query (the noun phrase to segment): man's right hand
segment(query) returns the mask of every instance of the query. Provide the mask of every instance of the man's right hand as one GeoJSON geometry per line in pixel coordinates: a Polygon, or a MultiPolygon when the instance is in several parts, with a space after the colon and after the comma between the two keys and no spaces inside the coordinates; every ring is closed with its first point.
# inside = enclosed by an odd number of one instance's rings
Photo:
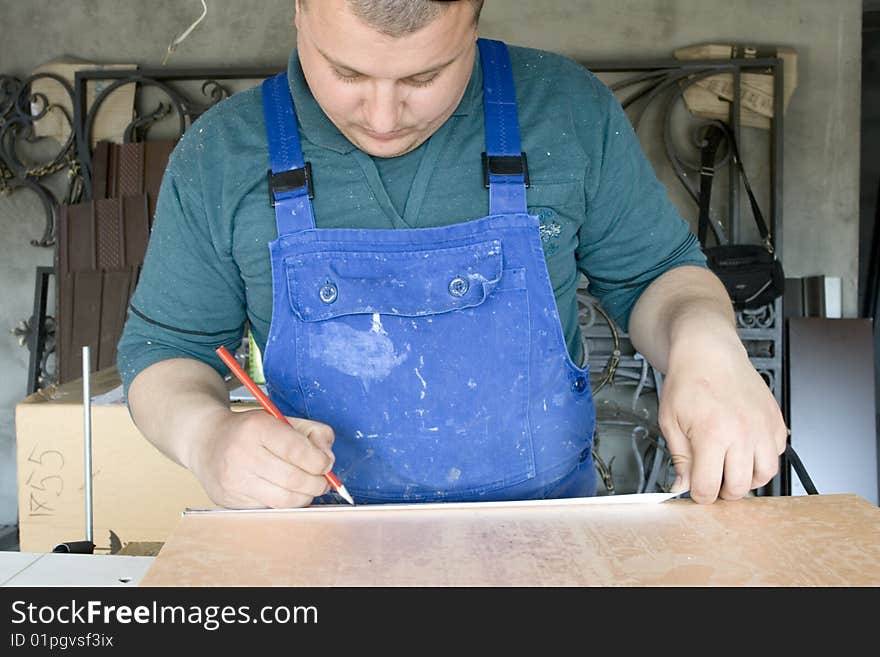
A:
{"type": "Polygon", "coordinates": [[[216,504],[230,508],[287,508],[308,506],[313,498],[327,493],[330,487],[322,475],[332,470],[334,459],[331,449],[334,439],[333,429],[327,425],[306,419],[288,418],[288,427],[263,410],[238,412],[221,409],[211,418],[213,429],[192,445],[189,457],[189,467],[200,481],[206,492],[216,504]]]}
{"type": "Polygon", "coordinates": [[[329,426],[309,420],[288,418],[288,426],[263,410],[234,412],[229,409],[229,398],[225,382],[211,366],[193,359],[175,358],[157,362],[144,369],[135,377],[128,390],[128,401],[133,420],[143,435],[164,454],[194,473],[210,497],[216,504],[232,508],[282,508],[307,506],[315,496],[328,492],[328,484],[322,475],[332,469],[334,432],[329,426]]]}

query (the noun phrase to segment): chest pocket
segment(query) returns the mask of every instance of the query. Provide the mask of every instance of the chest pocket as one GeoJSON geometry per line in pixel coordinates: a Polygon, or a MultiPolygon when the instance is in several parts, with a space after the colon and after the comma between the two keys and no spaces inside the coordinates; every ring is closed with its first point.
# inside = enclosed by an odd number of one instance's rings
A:
{"type": "Polygon", "coordinates": [[[505,268],[502,240],[486,234],[477,241],[432,245],[400,243],[383,247],[365,240],[358,244],[324,241],[283,259],[290,308],[292,348],[306,416],[335,428],[336,471],[356,498],[375,501],[392,500],[465,499],[521,482],[536,475],[528,412],[530,333],[525,268],[505,268]]]}
{"type": "Polygon", "coordinates": [[[374,314],[413,317],[441,314],[478,306],[484,303],[502,281],[503,252],[500,239],[492,239],[462,246],[403,252],[397,251],[362,250],[354,251],[331,250],[302,253],[284,259],[290,305],[299,319],[305,322],[318,322],[347,315],[374,314]]]}

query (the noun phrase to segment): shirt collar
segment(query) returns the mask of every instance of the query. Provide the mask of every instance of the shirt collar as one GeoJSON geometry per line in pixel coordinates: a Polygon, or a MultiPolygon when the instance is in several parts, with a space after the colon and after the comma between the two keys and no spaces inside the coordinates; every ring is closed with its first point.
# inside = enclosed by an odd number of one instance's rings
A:
{"type": "MultiPolygon", "coordinates": [[[[356,148],[339,130],[326,115],[312,94],[304,77],[296,48],[291,53],[288,65],[288,80],[301,130],[306,139],[320,147],[329,149],[345,155],[356,148]]],[[[471,76],[464,94],[452,117],[466,116],[474,112],[481,97],[482,83],[482,71],[480,66],[479,51],[477,51],[471,76]]]]}

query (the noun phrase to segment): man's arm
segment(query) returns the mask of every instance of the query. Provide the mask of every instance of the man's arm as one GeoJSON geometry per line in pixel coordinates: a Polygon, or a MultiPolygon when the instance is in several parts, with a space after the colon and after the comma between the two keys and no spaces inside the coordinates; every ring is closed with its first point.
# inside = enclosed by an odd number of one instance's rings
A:
{"type": "Polygon", "coordinates": [[[142,434],[162,452],[193,472],[215,503],[233,508],[303,506],[328,489],[322,475],[332,467],[332,429],[320,423],[291,419],[288,428],[263,410],[235,414],[229,409],[226,388],[220,374],[225,368],[213,350],[222,343],[231,350],[240,344],[246,315],[244,282],[232,252],[232,224],[221,222],[212,204],[203,202],[207,182],[197,175],[207,167],[204,143],[214,143],[211,137],[223,129],[208,113],[200,118],[199,130],[189,130],[171,156],[161,187],[150,242],[118,350],[118,366],[132,417],[142,434]]]}
{"type": "Polygon", "coordinates": [[[329,487],[321,475],[331,470],[333,463],[332,447],[333,431],[326,425],[308,420],[289,418],[287,427],[265,411],[233,412],[228,407],[228,394],[223,380],[213,368],[197,360],[177,358],[158,362],[139,372],[129,388],[128,401],[133,420],[143,435],[167,456],[194,473],[212,500],[219,505],[235,508],[269,507],[282,508],[308,505],[313,497],[326,493],[329,487]]]}
{"type": "Polygon", "coordinates": [[[184,467],[192,469],[193,453],[197,445],[204,443],[206,437],[214,432],[216,424],[223,422],[229,412],[227,391],[223,380],[212,367],[192,359],[177,358],[158,362],[143,370],[131,383],[128,393],[128,403],[132,418],[139,429],[162,453],[184,467]]]}
{"type": "Polygon", "coordinates": [[[724,287],[711,271],[698,267],[683,266],[671,270],[660,276],[642,293],[631,314],[629,327],[633,345],[656,367],[666,374],[659,414],[660,426],[671,452],[677,475],[674,490],[691,490],[691,497],[699,503],[712,503],[716,498],[739,499],[751,490],[765,485],[778,471],[778,456],[785,450],[787,431],[780,410],[766,383],[754,369],[736,332],[732,307],[724,287]]]}

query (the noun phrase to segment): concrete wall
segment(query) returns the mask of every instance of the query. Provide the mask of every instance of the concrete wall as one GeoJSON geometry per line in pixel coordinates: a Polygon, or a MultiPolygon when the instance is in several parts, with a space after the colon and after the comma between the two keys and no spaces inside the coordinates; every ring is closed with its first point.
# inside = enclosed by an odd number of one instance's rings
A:
{"type": "MultiPolygon", "coordinates": [[[[524,45],[558,51],[583,60],[666,58],[679,46],[710,42],[793,46],[800,53],[800,83],[787,116],[785,143],[785,243],[783,258],[788,276],[823,274],[843,277],[845,315],[856,314],[859,177],[859,102],[862,2],[858,0],[619,0],[486,0],[482,35],[524,45]]],[[[0,0],[0,72],[25,76],[32,67],[64,53],[104,63],[131,62],[147,66],[160,65],[168,43],[198,16],[202,7],[196,0],[69,0],[65,2],[0,0]]],[[[28,354],[7,331],[31,313],[34,267],[52,262],[50,252],[29,246],[28,240],[42,234],[42,219],[37,201],[24,192],[0,200],[0,366],[4,374],[0,379],[0,524],[15,521],[13,406],[25,391],[28,354]]],[[[169,67],[283,65],[294,42],[292,0],[210,0],[208,16],[169,60],[169,67]]]]}
{"type": "Polygon", "coordinates": [[[880,183],[880,159],[876,156],[880,148],[880,10],[874,10],[865,14],[865,29],[863,35],[862,131],[861,204],[860,259],[860,280],[862,284],[860,298],[864,297],[864,289],[873,237],[876,229],[874,225],[878,199],[878,183],[880,183]]]}

